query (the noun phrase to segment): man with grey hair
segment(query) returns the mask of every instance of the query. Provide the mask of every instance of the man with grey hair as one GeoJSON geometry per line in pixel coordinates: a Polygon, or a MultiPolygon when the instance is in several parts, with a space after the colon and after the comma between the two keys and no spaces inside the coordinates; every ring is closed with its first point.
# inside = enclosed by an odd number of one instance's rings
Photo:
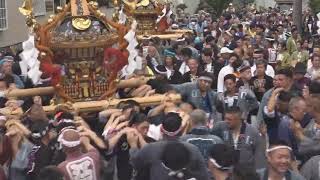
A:
{"type": "Polygon", "coordinates": [[[295,138],[294,133],[292,128],[295,127],[295,123],[299,124],[302,128],[304,128],[308,125],[312,118],[310,114],[306,113],[307,106],[305,100],[301,97],[294,97],[289,101],[288,108],[288,114],[290,118],[283,118],[279,123],[278,138],[286,142],[292,148],[294,155],[298,155],[297,139],[295,138]]]}
{"type": "Polygon", "coordinates": [[[208,161],[208,151],[212,145],[219,144],[223,144],[223,142],[218,136],[212,135],[211,135],[208,126],[207,128],[208,122],[208,118],[209,118],[206,112],[200,109],[196,109],[190,114],[191,124],[192,127],[190,132],[187,134],[181,137],[181,140],[192,144],[198,147],[198,148],[202,154],[206,161],[207,159],[208,161]]]}

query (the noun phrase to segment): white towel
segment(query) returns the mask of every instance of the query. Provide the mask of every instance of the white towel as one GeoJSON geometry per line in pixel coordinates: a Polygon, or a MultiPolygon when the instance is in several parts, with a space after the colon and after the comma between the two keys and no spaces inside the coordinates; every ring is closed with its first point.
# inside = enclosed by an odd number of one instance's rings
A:
{"type": "Polygon", "coordinates": [[[33,84],[37,85],[40,81],[40,77],[42,74],[43,73],[39,70],[40,66],[40,62],[38,59],[39,52],[37,48],[35,46],[35,38],[33,35],[29,35],[29,39],[22,43],[23,48],[23,52],[20,55],[21,60],[19,63],[21,70],[23,76],[27,76],[32,80],[33,84]]]}

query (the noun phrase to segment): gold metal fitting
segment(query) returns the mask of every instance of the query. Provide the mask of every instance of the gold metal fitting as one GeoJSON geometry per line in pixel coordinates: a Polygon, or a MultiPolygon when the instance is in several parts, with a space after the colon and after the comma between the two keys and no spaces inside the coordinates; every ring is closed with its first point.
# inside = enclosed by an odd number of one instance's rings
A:
{"type": "Polygon", "coordinates": [[[60,12],[64,9],[60,6],[57,7],[57,12],[60,12]]]}

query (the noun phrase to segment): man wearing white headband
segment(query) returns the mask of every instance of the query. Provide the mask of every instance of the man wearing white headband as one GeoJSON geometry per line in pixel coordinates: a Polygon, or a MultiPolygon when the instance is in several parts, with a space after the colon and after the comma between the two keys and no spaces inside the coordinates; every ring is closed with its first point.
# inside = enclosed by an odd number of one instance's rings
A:
{"type": "Polygon", "coordinates": [[[182,95],[185,99],[186,102],[190,102],[194,104],[195,105],[197,109],[201,109],[205,111],[207,113],[211,114],[214,119],[216,119],[216,111],[217,93],[213,90],[211,89],[212,79],[212,74],[211,74],[207,72],[201,72],[196,82],[187,83],[176,85],[172,85],[172,88],[182,95]]]}
{"type": "Polygon", "coordinates": [[[212,88],[211,90],[212,78],[212,74],[211,74],[207,72],[201,72],[196,82],[187,83],[176,85],[171,85],[171,87],[179,93],[184,97],[185,97],[185,102],[190,102],[195,105],[197,109],[201,109],[205,111],[206,113],[210,114],[213,119],[217,121],[216,101],[217,103],[217,94],[212,88]]]}
{"type": "Polygon", "coordinates": [[[66,160],[59,164],[58,168],[62,171],[66,180],[78,180],[82,179],[91,180],[100,180],[100,161],[99,152],[91,145],[89,140],[85,137],[80,140],[80,135],[78,131],[73,129],[65,129],[61,134],[58,140],[61,144],[66,155],[66,160]],[[87,153],[83,153],[82,150],[81,145],[83,145],[85,150],[87,150],[87,153]]]}
{"type": "Polygon", "coordinates": [[[14,65],[13,57],[9,56],[5,56],[7,57],[4,57],[4,59],[0,61],[1,68],[0,70],[2,75],[8,75],[13,76],[15,85],[16,85],[16,87],[21,89],[24,88],[24,85],[22,81],[18,75],[14,74],[13,69],[13,63],[14,65]]]}
{"type": "Polygon", "coordinates": [[[262,180],[304,180],[304,179],[301,175],[294,172],[290,170],[289,169],[291,163],[292,157],[291,158],[292,151],[291,147],[290,147],[284,142],[280,141],[272,144],[269,147],[266,151],[266,153],[268,164],[267,168],[264,168],[257,171],[261,179],[262,180]]]}
{"type": "Polygon", "coordinates": [[[213,178],[217,180],[223,180],[227,179],[232,176],[231,175],[233,167],[236,162],[236,152],[229,146],[225,144],[216,144],[211,147],[208,153],[209,157],[208,162],[208,168],[213,178]]]}

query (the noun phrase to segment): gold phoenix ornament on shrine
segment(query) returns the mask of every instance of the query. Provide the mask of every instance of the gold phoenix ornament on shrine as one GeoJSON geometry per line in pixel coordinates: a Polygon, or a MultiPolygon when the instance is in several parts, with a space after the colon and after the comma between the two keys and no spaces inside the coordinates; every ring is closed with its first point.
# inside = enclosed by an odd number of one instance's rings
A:
{"type": "Polygon", "coordinates": [[[25,16],[29,16],[31,15],[33,11],[32,4],[32,0],[24,0],[22,7],[19,7],[19,9],[20,13],[24,15],[25,16]]]}

